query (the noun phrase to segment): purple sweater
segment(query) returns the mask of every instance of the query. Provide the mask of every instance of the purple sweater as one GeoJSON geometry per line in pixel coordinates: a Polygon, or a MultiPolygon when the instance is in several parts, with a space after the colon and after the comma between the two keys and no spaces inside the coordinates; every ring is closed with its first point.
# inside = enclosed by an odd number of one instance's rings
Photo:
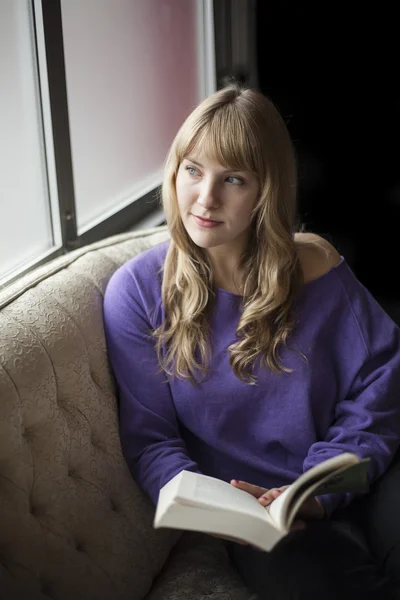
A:
{"type": "MultiPolygon", "coordinates": [[[[134,478],[155,503],[162,486],[183,469],[200,472],[228,481],[234,478],[269,488],[291,483],[303,472],[334,455],[348,451],[363,457],[371,457],[369,476],[370,483],[384,472],[400,442],[400,330],[356,278],[344,260],[324,275],[302,287],[296,299],[295,310],[297,324],[288,347],[281,353],[282,363],[294,370],[291,374],[274,374],[265,368],[257,372],[259,384],[254,386],[243,383],[233,373],[229,364],[227,349],[234,341],[241,308],[241,297],[218,289],[212,324],[212,369],[206,380],[196,387],[189,382],[173,378],[169,381],[159,368],[151,332],[163,322],[164,312],[161,296],[162,267],[169,242],[159,245],[133,258],[116,271],[107,287],[104,306],[104,322],[109,355],[118,386],[120,405],[120,431],[123,453],[134,478]],[[307,362],[299,353],[307,355],[307,362]]],[[[345,506],[352,498],[351,493],[320,496],[327,516],[338,506],[345,506]]]]}

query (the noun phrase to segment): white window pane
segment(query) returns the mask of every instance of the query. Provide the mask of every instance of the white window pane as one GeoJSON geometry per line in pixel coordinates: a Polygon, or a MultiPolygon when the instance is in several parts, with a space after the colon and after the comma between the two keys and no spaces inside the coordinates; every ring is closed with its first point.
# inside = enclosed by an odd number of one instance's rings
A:
{"type": "Polygon", "coordinates": [[[40,103],[39,99],[31,6],[30,0],[0,0],[0,73],[1,83],[0,106],[0,258],[0,279],[15,269],[49,251],[53,245],[43,145],[40,103]]]}
{"type": "Polygon", "coordinates": [[[115,211],[160,183],[163,163],[169,146],[180,124],[200,99],[199,85],[200,81],[198,47],[198,0],[79,0],[62,0],[62,10],[72,152],[77,212],[79,234],[109,212],[115,211]]]}

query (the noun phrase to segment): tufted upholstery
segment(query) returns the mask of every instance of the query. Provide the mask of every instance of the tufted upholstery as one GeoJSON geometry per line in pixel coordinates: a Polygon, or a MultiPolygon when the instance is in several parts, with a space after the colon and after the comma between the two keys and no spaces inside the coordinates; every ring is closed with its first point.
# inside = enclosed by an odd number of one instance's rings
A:
{"type": "Polygon", "coordinates": [[[248,595],[229,566],[222,543],[206,536],[187,534],[179,536],[176,532],[152,529],[153,507],[132,480],[121,454],[115,388],[107,359],[102,320],[102,299],[108,280],[117,267],[134,255],[167,238],[166,228],[119,235],[68,254],[35,271],[0,294],[0,598],[6,600],[77,600],[151,600],[172,599],[244,600],[248,595]]]}

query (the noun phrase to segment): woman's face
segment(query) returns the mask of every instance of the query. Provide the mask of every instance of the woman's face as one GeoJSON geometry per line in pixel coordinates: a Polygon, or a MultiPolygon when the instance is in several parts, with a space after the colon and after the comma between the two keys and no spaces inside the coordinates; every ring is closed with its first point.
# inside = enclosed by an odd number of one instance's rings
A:
{"type": "Polygon", "coordinates": [[[195,244],[205,249],[226,245],[230,246],[234,249],[243,250],[247,242],[252,212],[259,195],[259,185],[257,177],[252,172],[228,170],[220,164],[209,160],[204,154],[193,151],[190,156],[186,157],[181,164],[178,171],[176,183],[176,190],[180,214],[185,228],[191,238],[195,244]]]}

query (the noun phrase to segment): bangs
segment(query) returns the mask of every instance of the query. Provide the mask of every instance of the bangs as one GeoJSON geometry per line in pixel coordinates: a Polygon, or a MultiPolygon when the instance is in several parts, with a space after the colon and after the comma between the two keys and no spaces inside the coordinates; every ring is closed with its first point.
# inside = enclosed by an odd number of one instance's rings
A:
{"type": "Polygon", "coordinates": [[[204,153],[209,160],[216,162],[228,169],[253,172],[260,178],[262,165],[260,159],[262,154],[257,137],[247,123],[243,122],[240,112],[231,105],[227,105],[216,110],[213,117],[204,123],[194,123],[182,137],[177,154],[179,163],[194,151],[204,153]]]}

